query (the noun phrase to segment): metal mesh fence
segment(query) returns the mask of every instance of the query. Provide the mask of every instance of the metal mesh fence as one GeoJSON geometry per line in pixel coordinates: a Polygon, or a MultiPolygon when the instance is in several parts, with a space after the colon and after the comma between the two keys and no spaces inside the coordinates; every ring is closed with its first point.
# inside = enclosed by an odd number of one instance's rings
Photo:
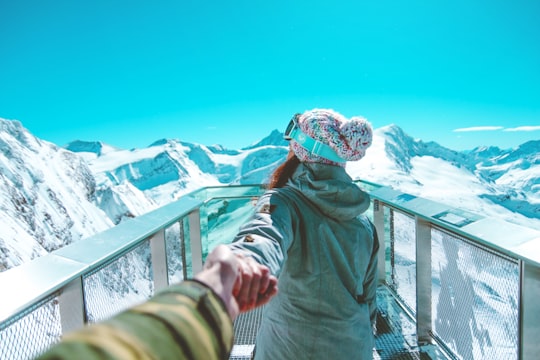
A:
{"type": "Polygon", "coordinates": [[[390,211],[390,235],[391,257],[391,278],[389,281],[390,286],[414,314],[416,310],[416,231],[414,218],[395,211],[390,211]]]}
{"type": "Polygon", "coordinates": [[[167,261],[168,280],[170,284],[181,282],[184,278],[184,265],[185,253],[183,227],[181,223],[177,222],[165,230],[166,251],[167,261]]]}
{"type": "Polygon", "coordinates": [[[83,278],[84,294],[84,298],[87,312],[86,316],[89,323],[97,322],[108,318],[129,307],[146,300],[152,296],[154,291],[150,248],[149,240],[145,240],[142,244],[103,267],[83,278]]]}
{"type": "Polygon", "coordinates": [[[0,329],[0,359],[13,360],[24,360],[31,359],[43,352],[59,340],[61,333],[61,328],[59,308],[56,296],[52,296],[35,305],[24,312],[17,315],[17,317],[6,323],[4,323],[0,329]]]}
{"type": "Polygon", "coordinates": [[[437,229],[432,229],[432,271],[433,275],[432,298],[432,316],[435,335],[441,342],[461,359],[502,359],[506,360],[518,358],[519,310],[519,264],[514,260],[508,259],[472,244],[456,236],[437,229]]]}

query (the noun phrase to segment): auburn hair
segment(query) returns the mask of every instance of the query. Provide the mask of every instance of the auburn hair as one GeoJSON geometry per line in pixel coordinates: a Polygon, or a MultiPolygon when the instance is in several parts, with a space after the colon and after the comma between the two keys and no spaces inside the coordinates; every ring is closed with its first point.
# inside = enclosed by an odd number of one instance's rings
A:
{"type": "Polygon", "coordinates": [[[274,171],[270,177],[270,180],[268,186],[269,189],[280,188],[284,186],[291,177],[294,172],[297,168],[301,161],[294,155],[292,155],[274,171]]]}

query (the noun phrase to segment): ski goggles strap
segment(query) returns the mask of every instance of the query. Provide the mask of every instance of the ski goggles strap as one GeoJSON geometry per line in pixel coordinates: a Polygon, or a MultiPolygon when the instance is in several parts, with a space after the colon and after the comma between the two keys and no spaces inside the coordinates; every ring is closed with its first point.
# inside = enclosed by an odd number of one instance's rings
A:
{"type": "Polygon", "coordinates": [[[311,153],[317,156],[322,157],[328,160],[339,163],[344,163],[347,161],[342,158],[331,148],[327,145],[321,142],[314,139],[301,131],[298,125],[298,118],[301,114],[295,114],[289,123],[285,131],[284,136],[284,140],[294,140],[301,146],[311,153]]]}

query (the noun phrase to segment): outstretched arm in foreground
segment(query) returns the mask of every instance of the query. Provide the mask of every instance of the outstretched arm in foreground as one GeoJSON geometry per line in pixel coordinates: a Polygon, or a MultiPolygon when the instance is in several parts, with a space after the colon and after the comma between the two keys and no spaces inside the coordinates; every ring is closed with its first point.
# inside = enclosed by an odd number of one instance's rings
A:
{"type": "Polygon", "coordinates": [[[191,359],[228,359],[232,347],[234,334],[232,322],[239,313],[264,304],[277,292],[277,281],[264,266],[255,265],[245,268],[226,246],[219,246],[209,254],[203,270],[192,279],[169,287],[142,304],[129,309],[103,322],[87,326],[80,330],[66,335],[61,342],[37,359],[41,360],[62,359],[191,359]],[[255,300],[246,305],[238,301],[239,295],[247,293],[256,293],[255,300]]]}

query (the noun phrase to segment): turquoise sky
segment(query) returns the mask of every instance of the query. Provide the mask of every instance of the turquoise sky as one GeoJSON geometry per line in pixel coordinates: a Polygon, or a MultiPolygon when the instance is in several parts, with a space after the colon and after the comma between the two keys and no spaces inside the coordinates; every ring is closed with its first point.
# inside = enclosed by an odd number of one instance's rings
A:
{"type": "Polygon", "coordinates": [[[283,130],[292,114],[316,107],[330,107],[348,116],[364,115],[376,128],[393,123],[399,125],[411,136],[459,150],[482,145],[514,147],[528,140],[540,139],[540,6],[539,0],[365,1],[298,1],[104,0],[83,1],[79,0],[0,0],[0,117],[20,120],[34,135],[61,145],[73,140],[100,140],[122,148],[143,147],[161,138],[174,138],[208,145],[218,143],[231,148],[244,147],[278,129],[283,130]]]}

